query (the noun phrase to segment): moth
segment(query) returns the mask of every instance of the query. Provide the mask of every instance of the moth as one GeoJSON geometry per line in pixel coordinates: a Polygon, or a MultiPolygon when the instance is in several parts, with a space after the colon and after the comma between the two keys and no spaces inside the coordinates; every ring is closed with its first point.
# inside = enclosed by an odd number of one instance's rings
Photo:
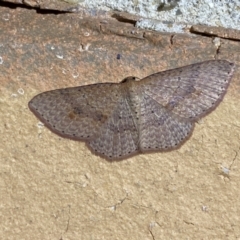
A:
{"type": "Polygon", "coordinates": [[[119,83],[102,83],[54,90],[41,93],[33,98],[29,103],[29,108],[41,122],[53,132],[63,137],[86,142],[88,147],[95,153],[109,160],[117,160],[129,157],[134,154],[143,153],[150,151],[163,151],[176,149],[189,138],[194,128],[195,122],[215,109],[219,104],[226,93],[234,71],[234,64],[225,60],[212,60],[152,74],[138,81],[135,77],[128,77],[124,79],[119,83]]]}

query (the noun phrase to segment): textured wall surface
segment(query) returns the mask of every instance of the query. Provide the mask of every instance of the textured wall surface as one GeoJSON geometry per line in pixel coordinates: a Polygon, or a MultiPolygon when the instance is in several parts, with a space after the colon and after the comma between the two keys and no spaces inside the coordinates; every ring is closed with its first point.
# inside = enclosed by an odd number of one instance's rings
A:
{"type": "Polygon", "coordinates": [[[93,16],[74,14],[37,14],[35,10],[25,9],[12,9],[1,7],[0,12],[0,93],[1,118],[0,130],[1,134],[0,149],[0,234],[3,239],[162,239],[240,239],[240,233],[240,195],[240,115],[239,107],[240,85],[240,43],[236,40],[186,34],[165,34],[136,29],[130,22],[120,22],[108,16],[93,16]],[[226,59],[235,63],[237,67],[229,89],[223,101],[215,111],[198,122],[192,136],[180,149],[171,152],[140,155],[118,162],[109,162],[91,153],[84,143],[61,138],[42,126],[28,108],[28,101],[38,93],[53,89],[102,82],[119,82],[125,77],[131,75],[141,78],[152,73],[210,59],[226,59]]]}
{"type": "Polygon", "coordinates": [[[63,1],[59,0],[2,0],[4,1],[34,7],[38,9],[53,9],[62,11],[71,10],[75,11],[84,7],[89,9],[94,15],[98,10],[107,11],[127,12],[138,17],[137,26],[140,28],[146,28],[164,32],[162,31],[183,33],[188,26],[194,24],[194,25],[201,24],[214,27],[219,27],[232,28],[240,31],[240,1],[236,0],[223,0],[219,1],[213,0],[148,0],[117,0],[119,1],[111,0],[67,0],[63,1]]]}

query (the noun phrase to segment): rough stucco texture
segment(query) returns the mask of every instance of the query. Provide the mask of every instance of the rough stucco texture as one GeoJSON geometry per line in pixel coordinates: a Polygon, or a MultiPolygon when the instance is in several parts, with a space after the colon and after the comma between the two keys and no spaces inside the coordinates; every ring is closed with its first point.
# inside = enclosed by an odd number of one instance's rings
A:
{"type": "Polygon", "coordinates": [[[0,130],[1,134],[0,149],[0,235],[2,239],[176,239],[240,239],[240,141],[240,114],[239,107],[240,85],[239,67],[240,59],[240,42],[236,41],[193,35],[174,35],[149,32],[139,32],[131,37],[131,33],[138,31],[131,24],[119,22],[115,19],[100,19],[72,14],[52,15],[41,15],[32,10],[0,8],[0,15],[0,104],[1,109],[0,130]],[[197,123],[193,135],[180,149],[170,152],[141,155],[119,162],[109,162],[92,154],[82,142],[77,142],[61,138],[42,126],[28,108],[28,101],[35,95],[43,91],[59,88],[102,82],[120,82],[125,76],[133,75],[141,78],[152,73],[205,60],[216,59],[229,59],[236,63],[237,67],[232,83],[223,101],[215,111],[197,123]]]}

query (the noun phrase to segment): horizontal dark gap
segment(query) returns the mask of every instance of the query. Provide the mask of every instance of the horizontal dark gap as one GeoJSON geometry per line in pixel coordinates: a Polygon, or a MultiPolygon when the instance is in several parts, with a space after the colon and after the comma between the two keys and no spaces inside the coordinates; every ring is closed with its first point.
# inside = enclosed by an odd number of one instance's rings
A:
{"type": "Polygon", "coordinates": [[[37,12],[35,13],[42,14],[53,14],[57,15],[60,14],[71,13],[71,11],[65,11],[50,9],[42,9],[38,7],[33,7],[23,4],[19,4],[19,3],[17,4],[9,2],[1,1],[0,2],[0,7],[3,7],[13,9],[19,8],[23,9],[34,10],[37,12]]]}
{"type": "Polygon", "coordinates": [[[135,27],[135,25],[137,21],[136,20],[128,19],[119,15],[115,13],[112,15],[110,16],[116,19],[120,22],[133,24],[135,27]]]}
{"type": "Polygon", "coordinates": [[[219,36],[216,34],[209,33],[205,32],[200,32],[190,29],[190,33],[196,34],[196,35],[208,37],[213,37],[211,38],[217,37],[221,39],[225,39],[238,42],[240,41],[240,39],[233,38],[229,37],[223,37],[219,36]]]}

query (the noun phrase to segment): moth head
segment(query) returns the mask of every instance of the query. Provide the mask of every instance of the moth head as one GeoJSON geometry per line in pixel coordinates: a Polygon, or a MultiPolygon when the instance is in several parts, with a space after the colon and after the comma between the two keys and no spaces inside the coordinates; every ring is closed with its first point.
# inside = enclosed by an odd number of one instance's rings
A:
{"type": "Polygon", "coordinates": [[[132,81],[137,81],[140,79],[137,77],[133,76],[129,76],[125,78],[120,82],[123,83],[124,83],[132,81]]]}

